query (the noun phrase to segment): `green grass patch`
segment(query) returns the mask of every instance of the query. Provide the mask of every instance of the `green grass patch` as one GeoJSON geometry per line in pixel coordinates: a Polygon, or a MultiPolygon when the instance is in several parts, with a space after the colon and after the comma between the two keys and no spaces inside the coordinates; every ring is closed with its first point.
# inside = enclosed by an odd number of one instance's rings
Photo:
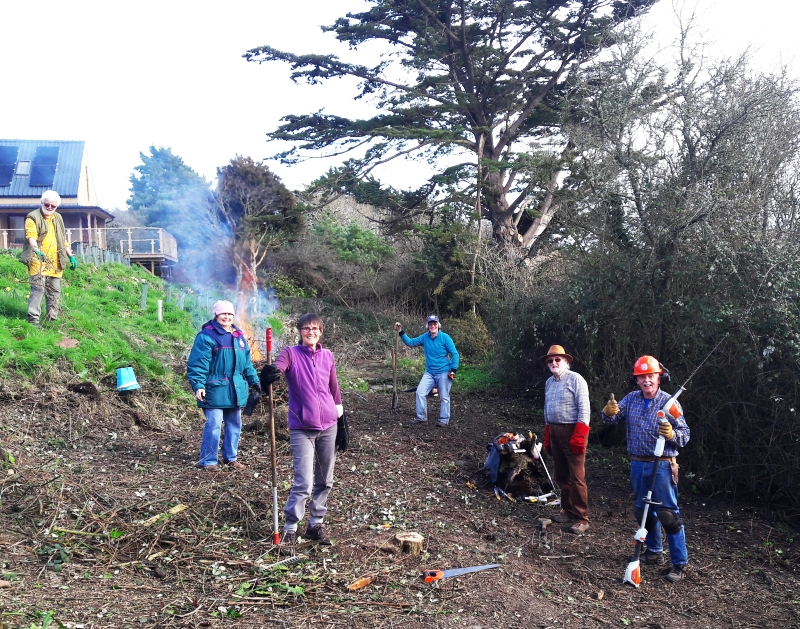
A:
{"type": "MultiPolygon", "coordinates": [[[[504,382],[493,373],[489,363],[475,364],[461,362],[453,386],[453,391],[472,392],[479,392],[497,389],[504,387],[504,382]]],[[[398,363],[398,388],[402,389],[418,383],[424,372],[425,364],[425,357],[421,355],[413,358],[399,358],[398,363]]]]}
{"type": "Polygon", "coordinates": [[[504,386],[504,382],[499,378],[493,374],[488,364],[475,365],[462,363],[458,369],[456,379],[453,386],[453,391],[478,392],[501,388],[504,386]]]}

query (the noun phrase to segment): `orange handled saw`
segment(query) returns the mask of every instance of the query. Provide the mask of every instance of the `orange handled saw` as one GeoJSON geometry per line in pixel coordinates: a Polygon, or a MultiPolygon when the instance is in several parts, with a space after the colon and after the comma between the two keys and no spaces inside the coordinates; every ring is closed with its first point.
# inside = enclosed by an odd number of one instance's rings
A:
{"type": "Polygon", "coordinates": [[[501,564],[489,564],[485,565],[447,570],[423,570],[422,572],[425,582],[429,583],[434,581],[438,581],[449,577],[458,576],[463,574],[501,567],[501,564]]]}

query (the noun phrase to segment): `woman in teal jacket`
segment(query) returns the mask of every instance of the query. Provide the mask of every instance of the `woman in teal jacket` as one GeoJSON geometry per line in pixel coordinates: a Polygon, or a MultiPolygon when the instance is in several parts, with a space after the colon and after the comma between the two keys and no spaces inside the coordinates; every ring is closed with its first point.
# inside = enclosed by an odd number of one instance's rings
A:
{"type": "Polygon", "coordinates": [[[219,461],[218,454],[222,424],[226,426],[220,461],[236,469],[246,469],[237,459],[238,446],[241,430],[241,410],[246,404],[248,396],[248,384],[260,390],[258,375],[251,361],[250,348],[242,332],[232,324],[235,314],[232,303],[228,301],[217,301],[213,309],[214,319],[204,324],[196,338],[188,360],[187,375],[198,402],[198,406],[203,409],[206,418],[198,467],[208,471],[217,471],[219,461]]]}

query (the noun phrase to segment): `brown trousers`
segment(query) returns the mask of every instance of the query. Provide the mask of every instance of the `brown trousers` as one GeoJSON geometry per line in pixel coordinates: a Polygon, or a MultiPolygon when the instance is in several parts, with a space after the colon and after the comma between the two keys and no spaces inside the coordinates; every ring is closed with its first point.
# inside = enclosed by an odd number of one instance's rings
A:
{"type": "Polygon", "coordinates": [[[550,424],[550,435],[554,469],[554,477],[561,490],[561,504],[563,510],[578,522],[589,523],[588,498],[588,490],[585,480],[585,454],[575,455],[570,448],[570,440],[574,431],[574,424],[550,424]]]}

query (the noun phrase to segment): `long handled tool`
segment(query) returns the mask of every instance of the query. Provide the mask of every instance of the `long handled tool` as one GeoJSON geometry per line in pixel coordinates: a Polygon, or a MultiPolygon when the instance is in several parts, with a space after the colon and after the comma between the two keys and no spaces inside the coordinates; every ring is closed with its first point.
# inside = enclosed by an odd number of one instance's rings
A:
{"type": "Polygon", "coordinates": [[[546,464],[544,460],[541,456],[542,442],[537,442],[531,451],[533,458],[540,461],[545,471],[554,493],[559,491],[558,486],[554,483],[546,464]]]}
{"type": "MultiPolygon", "coordinates": [[[[277,467],[276,444],[274,413],[274,405],[273,386],[271,382],[268,387],[271,456],[272,485],[273,507],[273,543],[277,546],[280,542],[280,534],[278,528],[278,508],[277,467]]],[[[272,364],[272,330],[269,326],[266,331],[267,364],[272,364]]]]}
{"type": "MultiPolygon", "coordinates": [[[[660,502],[651,500],[659,464],[659,460],[663,453],[665,444],[665,438],[659,434],[654,451],[654,459],[648,491],[644,499],[644,507],[642,521],[634,536],[636,540],[634,554],[628,565],[622,583],[629,583],[637,588],[641,582],[640,561],[640,555],[645,543],[648,532],[645,526],[650,506],[659,506],[660,502]]],[[[668,423],[667,414],[676,419],[680,416],[681,412],[675,402],[693,377],[727,337],[727,334],[709,353],[684,382],[657,413],[658,423],[668,423]]]]}
{"type": "Polygon", "coordinates": [[[395,346],[392,352],[393,381],[393,386],[392,409],[397,409],[399,405],[397,386],[398,350],[399,352],[399,335],[395,333],[395,346]]]}
{"type": "MultiPolygon", "coordinates": [[[[648,491],[644,500],[645,505],[642,519],[639,530],[637,530],[634,536],[636,540],[634,554],[628,565],[623,579],[623,583],[629,583],[638,589],[641,582],[640,557],[648,532],[645,525],[650,505],[657,506],[662,503],[652,500],[652,496],[661,455],[662,455],[665,443],[665,438],[659,434],[654,452],[655,458],[651,472],[651,477],[648,491]]],[[[674,401],[676,396],[671,397],[670,402],[674,401]]],[[[660,418],[659,421],[667,421],[666,418],[660,418]]]]}

